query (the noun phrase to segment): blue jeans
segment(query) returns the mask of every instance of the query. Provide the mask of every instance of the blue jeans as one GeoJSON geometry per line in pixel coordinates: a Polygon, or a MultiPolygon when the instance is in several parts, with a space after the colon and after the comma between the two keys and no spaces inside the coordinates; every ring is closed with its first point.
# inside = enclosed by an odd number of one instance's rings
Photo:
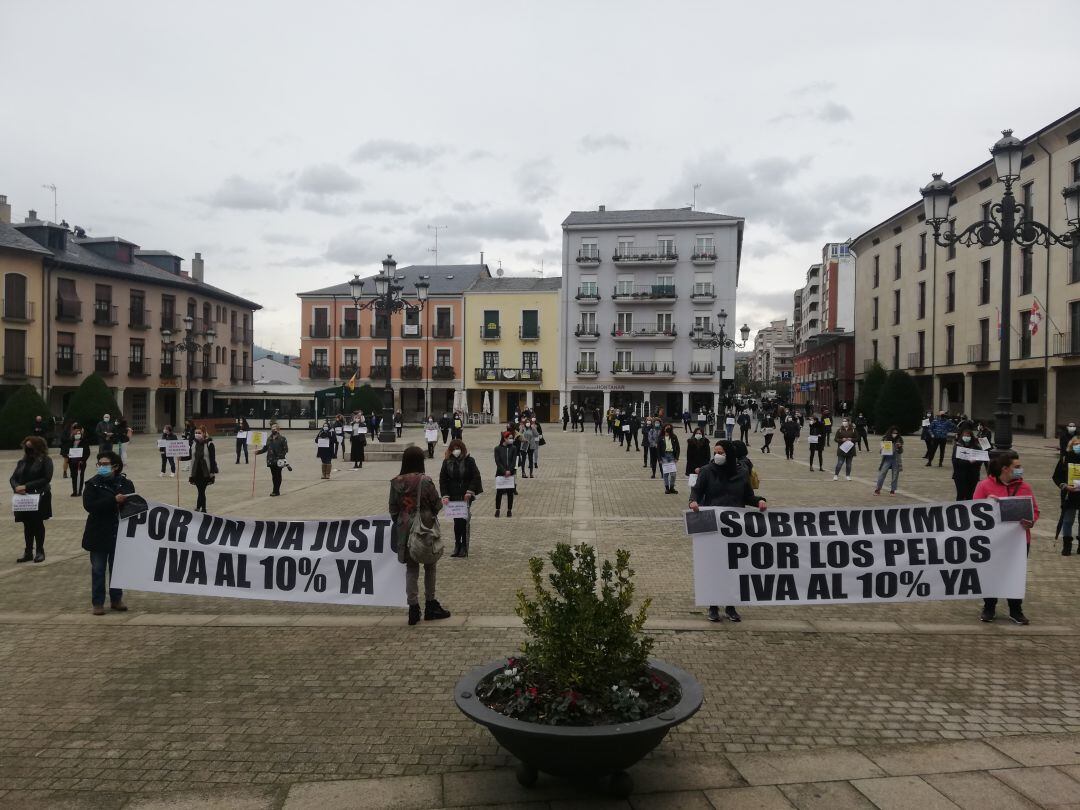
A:
{"type": "MultiPolygon", "coordinates": [[[[114,551],[102,552],[91,551],[90,556],[92,575],[92,606],[105,606],[106,574],[107,570],[110,580],[113,567],[114,551]]],[[[116,603],[122,601],[123,593],[122,589],[109,588],[110,603],[116,603]]]]}
{"type": "Polygon", "coordinates": [[[900,469],[900,462],[898,456],[884,456],[880,463],[876,486],[876,490],[880,491],[883,485],[887,473],[891,470],[891,492],[896,492],[897,488],[900,469]]]}
{"type": "MultiPolygon", "coordinates": [[[[675,485],[676,473],[668,473],[662,475],[666,489],[673,489],[675,485]]],[[[670,463],[674,463],[674,458],[672,454],[666,453],[662,453],[660,457],[661,464],[670,463]]]]}

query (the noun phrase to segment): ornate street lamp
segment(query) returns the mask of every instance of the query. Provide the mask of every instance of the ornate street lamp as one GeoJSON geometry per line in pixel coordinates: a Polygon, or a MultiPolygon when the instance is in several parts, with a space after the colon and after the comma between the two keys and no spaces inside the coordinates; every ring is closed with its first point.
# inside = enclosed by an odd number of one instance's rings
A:
{"type": "Polygon", "coordinates": [[[1003,245],[1001,296],[1000,310],[1005,323],[999,334],[1000,354],[994,437],[996,451],[1011,449],[1012,437],[1011,347],[1010,343],[1011,303],[1011,268],[1013,245],[1023,248],[1039,245],[1047,247],[1056,244],[1077,250],[1080,243],[1080,183],[1074,183],[1063,190],[1069,232],[1061,235],[1053,233],[1048,226],[1029,218],[1030,212],[1016,202],[1012,189],[1020,177],[1025,144],[1012,135],[1012,130],[1004,130],[1001,138],[991,149],[998,180],[1005,186],[1001,201],[991,206],[988,218],[974,223],[958,232],[954,227],[942,233],[942,228],[947,222],[954,189],[937,173],[933,174],[931,182],[921,190],[926,220],[932,227],[936,244],[947,247],[957,244],[984,247],[999,244],[1003,245]]]}
{"type": "Polygon", "coordinates": [[[404,287],[395,282],[403,280],[404,276],[395,276],[396,262],[389,253],[382,262],[383,270],[374,280],[376,296],[367,303],[360,303],[363,293],[364,281],[355,274],[349,282],[350,294],[358,310],[370,309],[377,313],[385,313],[387,326],[386,341],[386,375],[383,396],[383,415],[379,437],[380,442],[393,442],[397,439],[394,427],[394,394],[391,382],[392,372],[391,351],[392,331],[390,327],[391,314],[398,311],[418,312],[426,306],[430,284],[424,280],[415,281],[417,304],[408,304],[401,296],[404,287]]]}
{"type": "Polygon", "coordinates": [[[749,326],[744,323],[740,330],[743,343],[737,343],[732,339],[726,337],[726,324],[728,316],[725,309],[721,309],[717,314],[718,331],[715,337],[708,339],[694,339],[698,348],[720,349],[719,360],[719,393],[715,418],[714,438],[722,438],[726,436],[723,420],[724,397],[723,382],[724,358],[723,352],[724,348],[735,349],[740,349],[746,346],[750,331],[749,326]]]}
{"type": "Polygon", "coordinates": [[[196,355],[201,351],[204,356],[204,362],[209,359],[216,337],[216,332],[211,325],[201,333],[195,330],[195,319],[190,315],[185,315],[182,320],[184,325],[184,334],[180,339],[174,340],[172,331],[168,329],[161,329],[162,349],[168,352],[178,351],[190,354],[190,365],[186,370],[184,396],[184,418],[187,418],[187,402],[191,400],[191,412],[194,416],[195,406],[191,389],[191,379],[196,355]]]}

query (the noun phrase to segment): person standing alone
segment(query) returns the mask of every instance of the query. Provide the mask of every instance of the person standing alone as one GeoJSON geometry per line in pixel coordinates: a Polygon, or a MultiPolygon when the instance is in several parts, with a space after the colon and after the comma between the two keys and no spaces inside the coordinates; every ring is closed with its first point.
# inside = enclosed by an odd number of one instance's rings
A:
{"type": "Polygon", "coordinates": [[[44,561],[45,521],[52,517],[51,481],[54,470],[44,438],[40,436],[29,436],[22,441],[24,455],[18,462],[9,482],[14,495],[38,495],[37,509],[13,512],[15,523],[22,523],[25,549],[24,555],[15,562],[22,563],[31,561],[39,563],[44,561]]]}

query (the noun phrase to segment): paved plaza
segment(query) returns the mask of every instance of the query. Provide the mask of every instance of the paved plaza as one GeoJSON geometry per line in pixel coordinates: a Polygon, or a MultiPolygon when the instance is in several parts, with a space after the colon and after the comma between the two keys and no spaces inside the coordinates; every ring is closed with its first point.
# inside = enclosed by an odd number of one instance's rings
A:
{"type": "MultiPolygon", "coordinates": [[[[440,562],[438,596],[453,618],[408,628],[403,610],[127,593],[130,613],[91,616],[88,559],[79,544],[85,514],[65,479],[54,479],[55,518],[48,523],[45,564],[14,565],[22,540],[12,523],[0,559],[0,807],[188,807],[287,808],[515,806],[752,807],[1080,807],[1080,557],[1062,558],[1052,536],[1059,502],[1049,478],[1057,445],[1025,436],[1016,443],[1045,515],[1034,533],[1025,608],[1032,625],[980,624],[976,601],[747,609],[742,624],[709,624],[692,597],[691,548],[679,522],[687,491],[681,474],[679,496],[665,496],[636,451],[626,453],[606,436],[566,433],[551,425],[536,479],[521,480],[512,518],[493,518],[495,426],[468,429],[464,435],[491,489],[475,507],[470,558],[440,562]],[[561,541],[594,543],[605,557],[629,548],[640,595],[653,598],[650,626],[658,656],[687,669],[703,682],[707,702],[634,772],[637,792],[625,803],[544,778],[532,793],[516,787],[509,756],[455,709],[450,695],[457,677],[471,666],[514,652],[523,637],[513,610],[516,591],[527,584],[527,560],[561,541]]],[[[384,512],[395,463],[370,463],[358,472],[339,460],[330,481],[320,480],[312,433],[295,432],[282,498],[270,498],[266,467],[253,467],[233,464],[232,439],[218,441],[221,475],[209,491],[210,512],[265,518],[354,516],[384,512]]],[[[877,453],[856,458],[853,482],[807,470],[803,442],[794,461],[752,450],[765,494],[773,507],[951,500],[950,468],[923,467],[920,442],[910,439],[899,497],[872,496],[877,453]]],[[[141,495],[175,503],[176,481],[160,478],[153,437],[138,437],[131,447],[128,471],[141,495]]],[[[195,489],[182,482],[179,502],[191,507],[195,489]]]]}

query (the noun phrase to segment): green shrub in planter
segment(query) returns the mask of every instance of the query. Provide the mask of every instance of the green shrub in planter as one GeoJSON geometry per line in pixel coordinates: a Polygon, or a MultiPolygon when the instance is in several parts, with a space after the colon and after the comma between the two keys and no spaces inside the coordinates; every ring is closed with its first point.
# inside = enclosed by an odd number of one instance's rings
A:
{"type": "Polygon", "coordinates": [[[114,424],[120,420],[121,411],[111,391],[101,376],[95,372],[86,377],[72,396],[64,419],[76,421],[92,435],[95,428],[105,414],[109,413],[114,424]]]}

